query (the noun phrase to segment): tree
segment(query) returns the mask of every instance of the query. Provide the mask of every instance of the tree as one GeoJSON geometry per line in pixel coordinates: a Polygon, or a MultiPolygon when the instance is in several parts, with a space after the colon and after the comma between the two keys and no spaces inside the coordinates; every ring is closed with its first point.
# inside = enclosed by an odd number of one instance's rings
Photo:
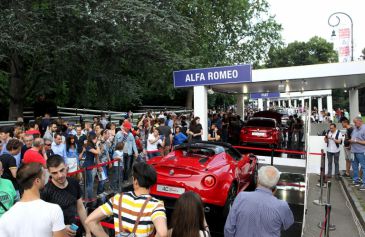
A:
{"type": "MultiPolygon", "coordinates": [[[[266,63],[266,67],[272,68],[273,67],[281,67],[294,66],[327,63],[338,62],[338,57],[337,53],[333,48],[333,43],[329,43],[324,39],[316,36],[311,38],[308,42],[300,42],[296,41],[287,45],[289,46],[283,47],[271,48],[269,53],[269,57],[266,63]]],[[[333,97],[333,104],[334,108],[348,108],[348,100],[349,102],[348,94],[342,89],[334,89],[332,94],[337,95],[333,97]]]]}
{"type": "Polygon", "coordinates": [[[308,42],[301,42],[297,41],[290,43],[285,47],[283,46],[270,48],[269,54],[268,58],[266,62],[266,67],[272,68],[275,67],[281,67],[294,66],[315,64],[337,62],[338,59],[336,51],[333,50],[333,43],[329,43],[324,39],[317,36],[311,38],[308,42]]]}
{"type": "MultiPolygon", "coordinates": [[[[281,26],[275,22],[274,18],[268,14],[269,4],[265,1],[237,0],[226,1],[222,0],[207,1],[203,0],[192,1],[190,0],[182,0],[177,8],[181,11],[183,15],[189,18],[194,26],[196,36],[190,47],[189,56],[192,60],[193,64],[183,65],[182,63],[177,69],[209,67],[231,65],[246,63],[256,65],[266,59],[268,51],[270,47],[275,47],[281,44],[281,38],[280,34],[281,26]]],[[[188,95],[186,99],[191,99],[188,95]]]]}
{"type": "Polygon", "coordinates": [[[280,43],[279,26],[270,16],[266,16],[268,6],[266,1],[233,0],[228,3],[222,0],[208,1],[174,0],[170,1],[152,0],[61,0],[57,1],[47,0],[21,0],[17,1],[5,0],[0,2],[0,81],[5,82],[0,85],[0,94],[9,105],[9,120],[22,115],[23,106],[32,104],[36,95],[46,94],[59,105],[108,109],[129,109],[143,103],[182,103],[187,91],[173,89],[172,76],[173,70],[189,68],[206,67],[242,63],[257,63],[265,58],[268,48],[280,43]]]}
{"type": "Polygon", "coordinates": [[[96,1],[92,0],[54,1],[48,0],[26,1],[2,1],[0,7],[0,26],[2,30],[0,40],[0,61],[2,76],[10,79],[0,88],[3,97],[9,98],[9,120],[22,115],[24,101],[28,98],[34,98],[35,94],[50,94],[54,96],[59,105],[71,103],[77,106],[95,106],[105,108],[109,105],[122,107],[140,102],[143,86],[149,85],[161,85],[161,79],[176,62],[186,61],[184,55],[193,33],[186,18],[180,16],[172,3],[164,3],[152,0],[146,1],[135,0],[123,1],[96,1]]]}

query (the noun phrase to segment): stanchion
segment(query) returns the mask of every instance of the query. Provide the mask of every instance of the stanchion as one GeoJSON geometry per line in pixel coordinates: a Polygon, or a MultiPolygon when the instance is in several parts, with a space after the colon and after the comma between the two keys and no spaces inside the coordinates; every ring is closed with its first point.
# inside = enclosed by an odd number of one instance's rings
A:
{"type": "Polygon", "coordinates": [[[271,145],[271,166],[273,166],[273,165],[274,161],[273,163],[274,157],[274,147],[275,146],[271,145]]]}
{"type": "Polygon", "coordinates": [[[314,200],[313,203],[313,204],[323,206],[321,205],[325,205],[325,204],[322,199],[323,195],[324,179],[325,171],[324,173],[325,161],[325,154],[322,148],[321,153],[322,153],[321,160],[320,177],[320,181],[319,185],[320,189],[320,195],[318,200],[314,200]]]}
{"type": "Polygon", "coordinates": [[[86,169],[85,167],[83,174],[84,172],[84,182],[83,189],[85,190],[83,190],[85,198],[83,199],[87,200],[88,199],[87,188],[87,178],[86,169]]]}
{"type": "Polygon", "coordinates": [[[326,155],[323,150],[322,148],[321,153],[321,160],[320,175],[321,176],[323,177],[323,181],[322,186],[319,182],[317,185],[317,187],[321,187],[325,188],[327,187],[325,181],[325,176],[326,178],[325,171],[325,163],[326,155]]]}
{"type": "Polygon", "coordinates": [[[121,186],[120,183],[120,177],[121,179],[120,174],[120,162],[122,161],[118,160],[118,164],[117,175],[118,181],[117,179],[118,189],[117,188],[118,192],[122,192],[121,186]]]}
{"type": "MultiPolygon", "coordinates": [[[[325,205],[326,218],[324,223],[322,222],[321,221],[318,225],[319,228],[326,228],[325,234],[326,233],[328,233],[328,230],[332,231],[336,229],[336,227],[335,225],[330,223],[330,218],[331,206],[330,202],[331,188],[331,181],[328,181],[327,184],[328,189],[327,190],[327,202],[325,205]]],[[[329,235],[324,235],[327,236],[329,235]]]]}

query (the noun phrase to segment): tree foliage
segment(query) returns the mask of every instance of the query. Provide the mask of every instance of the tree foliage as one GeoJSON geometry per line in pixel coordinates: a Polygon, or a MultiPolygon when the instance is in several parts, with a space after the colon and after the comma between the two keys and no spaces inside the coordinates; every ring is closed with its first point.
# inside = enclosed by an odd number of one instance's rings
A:
{"type": "Polygon", "coordinates": [[[21,115],[24,104],[29,106],[33,103],[35,96],[45,94],[61,106],[90,107],[104,109],[129,109],[143,103],[152,104],[183,103],[186,91],[172,88],[172,71],[178,69],[245,63],[257,63],[265,59],[269,48],[280,43],[279,26],[272,17],[266,15],[268,7],[266,1],[242,0],[225,1],[221,0],[210,1],[202,0],[173,0],[169,1],[153,0],[25,0],[12,1],[6,0],[0,2],[0,79],[0,93],[3,104],[9,103],[9,119],[21,115]]]}
{"type": "MultiPolygon", "coordinates": [[[[296,41],[292,43],[290,43],[285,47],[281,46],[276,48],[271,48],[269,52],[269,57],[265,65],[270,68],[277,67],[297,66],[302,65],[306,65],[326,63],[338,62],[338,57],[337,53],[333,48],[333,43],[329,43],[324,39],[316,36],[311,38],[308,42],[300,42],[296,41]]],[[[333,89],[333,104],[334,108],[348,108],[349,99],[347,93],[342,89],[333,89]]]]}
{"type": "Polygon", "coordinates": [[[294,66],[315,64],[337,62],[338,60],[337,53],[333,49],[333,43],[329,43],[324,39],[317,36],[311,38],[308,42],[301,42],[297,41],[290,43],[285,47],[283,46],[270,48],[268,59],[265,65],[270,68],[277,67],[281,67],[294,66]]]}

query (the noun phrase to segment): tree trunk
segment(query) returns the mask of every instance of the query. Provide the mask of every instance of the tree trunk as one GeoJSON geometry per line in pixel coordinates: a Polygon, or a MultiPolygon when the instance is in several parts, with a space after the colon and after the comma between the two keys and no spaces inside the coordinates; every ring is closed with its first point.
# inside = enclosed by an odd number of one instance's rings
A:
{"type": "Polygon", "coordinates": [[[9,120],[11,121],[23,116],[23,108],[25,87],[24,78],[24,66],[22,60],[16,53],[12,55],[11,62],[11,73],[9,89],[10,100],[9,109],[9,120]]]}
{"type": "Polygon", "coordinates": [[[188,88],[188,92],[187,94],[185,107],[188,109],[193,109],[193,88],[188,88]]]}

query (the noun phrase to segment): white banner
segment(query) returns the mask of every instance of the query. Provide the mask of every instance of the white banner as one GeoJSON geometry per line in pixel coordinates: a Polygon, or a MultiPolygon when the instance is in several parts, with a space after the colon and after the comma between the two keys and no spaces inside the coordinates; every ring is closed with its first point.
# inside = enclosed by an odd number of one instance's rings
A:
{"type": "Polygon", "coordinates": [[[338,40],[339,38],[339,43],[338,52],[339,62],[350,62],[351,60],[351,54],[350,50],[351,44],[350,37],[351,31],[350,33],[350,28],[342,28],[340,29],[339,30],[339,35],[338,40]]]}

